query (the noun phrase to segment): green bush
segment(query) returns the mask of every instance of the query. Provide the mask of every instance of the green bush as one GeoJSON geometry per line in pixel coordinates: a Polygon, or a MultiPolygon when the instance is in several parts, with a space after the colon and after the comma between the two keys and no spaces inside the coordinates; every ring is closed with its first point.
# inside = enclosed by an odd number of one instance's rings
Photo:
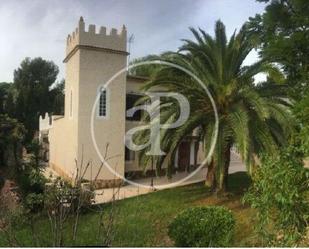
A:
{"type": "Polygon", "coordinates": [[[196,207],[188,209],[179,214],[173,221],[169,226],[169,235],[174,241],[176,246],[187,247],[217,247],[228,246],[232,239],[234,232],[235,220],[230,210],[223,207],[215,206],[211,206],[207,207],[196,207]]]}
{"type": "Polygon", "coordinates": [[[304,236],[309,219],[309,205],[307,197],[309,186],[309,172],[303,166],[303,155],[298,148],[291,146],[283,150],[277,155],[264,155],[261,159],[261,164],[256,170],[253,176],[253,184],[244,197],[244,201],[250,204],[257,212],[257,223],[256,228],[262,240],[266,246],[295,246],[298,241],[304,236]]]}
{"type": "Polygon", "coordinates": [[[43,171],[46,165],[42,162],[39,153],[41,147],[37,139],[34,139],[31,144],[28,145],[28,152],[31,152],[29,159],[23,161],[22,166],[18,171],[15,178],[20,190],[20,193],[25,205],[31,204],[37,198],[34,196],[38,195],[38,196],[42,195],[44,191],[45,185],[47,183],[48,179],[44,176],[43,171]]]}
{"type": "Polygon", "coordinates": [[[62,204],[66,203],[69,208],[69,212],[77,212],[77,209],[82,209],[79,211],[83,212],[89,208],[93,203],[94,195],[94,191],[91,189],[88,190],[84,189],[79,185],[74,186],[69,182],[58,177],[52,182],[48,186],[47,184],[44,193],[44,204],[46,209],[52,210],[56,210],[59,208],[59,204],[62,203],[62,204]]]}

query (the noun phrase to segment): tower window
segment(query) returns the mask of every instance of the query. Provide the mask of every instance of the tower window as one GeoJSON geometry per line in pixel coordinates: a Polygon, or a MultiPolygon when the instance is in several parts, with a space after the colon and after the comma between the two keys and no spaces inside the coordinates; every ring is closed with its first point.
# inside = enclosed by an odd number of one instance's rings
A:
{"type": "Polygon", "coordinates": [[[107,89],[106,89],[102,87],[101,86],[99,90],[100,98],[99,96],[98,111],[98,116],[101,117],[107,117],[107,100],[108,94],[107,89]]]}

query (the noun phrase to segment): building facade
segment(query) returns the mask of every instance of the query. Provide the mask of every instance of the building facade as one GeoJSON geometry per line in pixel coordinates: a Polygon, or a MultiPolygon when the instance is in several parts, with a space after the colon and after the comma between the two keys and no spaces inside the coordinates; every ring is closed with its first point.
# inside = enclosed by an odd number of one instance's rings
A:
{"type": "MultiPolygon", "coordinates": [[[[119,183],[123,180],[118,176],[133,175],[142,175],[143,168],[139,164],[136,152],[130,151],[124,145],[125,132],[140,123],[139,117],[126,119],[126,109],[130,108],[136,98],[142,94],[140,89],[146,79],[139,77],[130,76],[125,73],[118,75],[106,89],[102,89],[105,83],[119,71],[127,67],[127,32],[125,26],[120,30],[111,29],[109,34],[104,26],[97,30],[95,25],[91,25],[86,29],[82,16],[75,31],[67,37],[66,54],[64,61],[66,65],[65,88],[65,107],[63,116],[56,115],[40,117],[40,136],[43,141],[48,141],[48,154],[49,166],[62,176],[70,179],[75,177],[78,167],[88,167],[84,179],[93,180],[97,176],[98,185],[105,187],[115,182],[119,183]],[[117,177],[105,166],[101,167],[102,163],[93,144],[91,130],[91,121],[96,142],[102,156],[108,158],[108,163],[118,175],[117,177]],[[99,96],[96,105],[94,105],[97,96],[99,96]],[[93,119],[90,117],[94,109],[93,119]]],[[[185,170],[190,166],[197,165],[203,158],[196,139],[192,136],[184,141],[179,147],[175,160],[175,166],[179,171],[185,170]]]]}

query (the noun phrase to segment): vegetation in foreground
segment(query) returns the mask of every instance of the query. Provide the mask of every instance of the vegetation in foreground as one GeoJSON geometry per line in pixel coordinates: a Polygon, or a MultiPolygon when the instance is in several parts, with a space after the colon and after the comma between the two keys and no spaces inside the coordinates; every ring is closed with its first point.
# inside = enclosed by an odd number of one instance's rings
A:
{"type": "Polygon", "coordinates": [[[169,236],[175,241],[175,246],[180,247],[225,247],[230,245],[234,235],[235,218],[230,210],[221,206],[207,206],[205,207],[197,207],[189,208],[178,214],[169,226],[169,236]]]}
{"type": "MultiPolygon", "coordinates": [[[[255,210],[241,203],[243,186],[248,186],[248,178],[242,173],[232,175],[229,184],[231,192],[223,197],[217,198],[212,195],[209,189],[201,184],[168,190],[93,208],[84,210],[79,219],[61,214],[53,216],[52,220],[64,237],[59,236],[55,245],[55,232],[50,225],[50,218],[46,215],[63,209],[64,205],[54,206],[43,215],[40,197],[44,198],[44,180],[41,176],[41,170],[35,157],[25,164],[21,162],[21,145],[25,145],[30,150],[32,137],[38,127],[36,122],[39,114],[58,112],[63,112],[63,83],[53,87],[58,70],[54,64],[40,58],[24,60],[14,74],[14,84],[0,83],[0,113],[6,115],[0,115],[0,188],[4,183],[5,177],[16,181],[20,189],[23,205],[28,202],[36,208],[35,212],[30,209],[20,217],[18,212],[13,213],[10,233],[14,236],[13,240],[7,241],[7,234],[0,232],[0,245],[31,246],[73,245],[96,246],[108,245],[121,246],[171,246],[175,243],[168,237],[168,227],[177,214],[188,208],[202,206],[221,205],[231,209],[236,219],[236,227],[235,236],[229,245],[234,246],[270,245],[291,246],[299,245],[299,237],[303,237],[307,230],[307,242],[300,241],[301,245],[308,245],[308,180],[309,172],[303,169],[303,158],[309,156],[309,137],[308,46],[308,15],[309,5],[307,0],[285,0],[279,1],[257,0],[268,3],[264,13],[249,19],[245,37],[250,37],[249,48],[260,48],[259,56],[263,65],[272,64],[279,65],[284,77],[272,70],[267,79],[266,86],[278,84],[276,87],[287,85],[289,89],[287,97],[293,100],[292,113],[296,123],[288,142],[280,134],[282,128],[270,125],[278,140],[286,142],[295,149],[300,150],[301,154],[294,158],[281,147],[276,155],[258,155],[262,162],[252,175],[254,181],[245,199],[255,210]],[[66,221],[62,223],[64,216],[66,221]]],[[[215,45],[208,55],[214,55],[214,61],[219,62],[225,46],[220,46],[226,42],[223,26],[218,22],[215,42],[202,32],[195,32],[198,43],[187,42],[186,52],[197,53],[195,61],[202,63],[192,67],[197,69],[202,68],[208,73],[205,78],[212,76],[214,80],[207,80],[217,85],[212,86],[212,90],[223,94],[215,94],[218,105],[225,102],[227,96],[233,96],[234,90],[242,87],[241,80],[238,76],[247,72],[236,68],[236,75],[227,73],[227,84],[222,84],[221,75],[213,72],[211,64],[228,70],[234,63],[210,63],[201,56],[200,52],[205,50],[205,45],[215,45]],[[195,49],[195,45],[199,45],[201,49],[195,49]],[[235,79],[238,83],[232,84],[235,79]]],[[[236,145],[244,158],[256,155],[258,146],[250,141],[245,141],[246,137],[241,137],[245,130],[240,128],[248,126],[246,111],[242,112],[243,107],[250,107],[247,113],[251,115],[258,111],[262,114],[267,108],[258,102],[249,106],[242,103],[233,110],[236,118],[234,123],[223,115],[223,120],[228,132],[220,131],[219,142],[222,146],[217,148],[216,167],[222,168],[217,176],[226,174],[229,160],[229,144],[236,145]],[[222,137],[227,137],[227,145],[222,137]],[[227,154],[221,154],[226,149],[227,154]]],[[[234,46],[242,36],[238,34],[230,41],[227,50],[246,55],[248,51],[234,46]]],[[[274,114],[282,123],[284,111],[278,109],[274,114]]],[[[253,134],[260,133],[264,130],[254,126],[253,134]]],[[[144,77],[152,72],[147,69],[141,73],[144,77]]],[[[1,215],[0,230],[6,225],[1,215]]],[[[217,183],[226,184],[222,177],[217,183]]],[[[267,154],[273,151],[264,146],[267,154]]],[[[253,101],[259,98],[242,98],[253,101]]],[[[264,140],[271,138],[265,133],[264,140]]],[[[250,136],[250,140],[255,140],[256,136],[250,136]]],[[[221,71],[234,73],[233,70],[221,71]]],[[[261,96],[268,93],[263,90],[261,96]]],[[[213,176],[207,180],[216,180],[213,176]]],[[[157,59],[151,56],[146,59],[157,59]]],[[[178,77],[173,77],[176,83],[178,77]]],[[[250,80],[244,79],[250,85],[250,80]]],[[[0,216],[3,211],[0,206],[0,216]]],[[[65,193],[66,188],[60,190],[65,193]]],[[[284,100],[280,105],[286,104],[284,100]]],[[[134,72],[138,75],[142,72],[134,72]]]]}
{"type": "MultiPolygon", "coordinates": [[[[251,219],[255,212],[250,208],[242,204],[241,199],[243,193],[248,187],[250,183],[249,177],[243,172],[239,172],[231,175],[230,186],[231,192],[229,196],[224,197],[217,199],[204,184],[198,184],[166,190],[160,191],[146,195],[119,201],[113,204],[109,204],[88,209],[81,214],[77,234],[77,241],[72,245],[70,237],[72,233],[70,224],[65,226],[65,232],[64,245],[69,246],[98,246],[98,235],[97,225],[100,219],[100,214],[99,210],[103,209],[107,219],[109,219],[109,214],[112,208],[114,211],[114,225],[112,231],[113,237],[111,241],[111,246],[173,246],[174,244],[168,235],[168,227],[177,214],[189,207],[215,205],[222,205],[232,210],[236,220],[235,233],[232,244],[236,246],[251,246],[257,243],[251,219]]],[[[37,246],[36,241],[40,240],[40,246],[52,246],[52,238],[48,218],[40,215],[36,220],[34,228],[35,239],[32,235],[33,233],[28,225],[19,223],[17,224],[16,237],[21,246],[37,246]]],[[[8,246],[4,233],[0,234],[0,246],[8,246]]]]}

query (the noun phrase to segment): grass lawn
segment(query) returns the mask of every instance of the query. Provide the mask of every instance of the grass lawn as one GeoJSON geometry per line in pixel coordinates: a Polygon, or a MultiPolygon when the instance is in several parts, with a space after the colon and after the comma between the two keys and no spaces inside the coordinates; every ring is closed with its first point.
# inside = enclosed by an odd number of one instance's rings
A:
{"type": "MultiPolygon", "coordinates": [[[[168,225],[177,214],[188,207],[208,205],[224,205],[232,210],[237,221],[235,238],[232,246],[252,246],[254,238],[252,218],[254,213],[250,208],[241,204],[241,198],[244,189],[248,187],[250,182],[246,173],[240,172],[231,175],[229,181],[231,194],[226,197],[218,199],[214,198],[203,184],[197,184],[160,191],[116,202],[114,210],[116,214],[114,232],[113,246],[173,246],[173,242],[169,238],[167,234],[168,225]]],[[[65,245],[70,246],[97,246],[98,227],[99,215],[96,209],[104,209],[108,213],[112,206],[106,203],[105,206],[100,206],[88,211],[81,216],[78,234],[78,238],[75,244],[69,243],[71,234],[71,228],[67,227],[67,232],[68,238],[65,239],[65,245]]],[[[36,226],[35,234],[44,240],[40,239],[40,246],[52,246],[50,228],[46,218],[42,218],[36,226]]],[[[23,246],[36,246],[28,228],[22,226],[18,232],[17,237],[23,246]]],[[[0,246],[6,245],[4,237],[0,235],[0,246]]]]}

